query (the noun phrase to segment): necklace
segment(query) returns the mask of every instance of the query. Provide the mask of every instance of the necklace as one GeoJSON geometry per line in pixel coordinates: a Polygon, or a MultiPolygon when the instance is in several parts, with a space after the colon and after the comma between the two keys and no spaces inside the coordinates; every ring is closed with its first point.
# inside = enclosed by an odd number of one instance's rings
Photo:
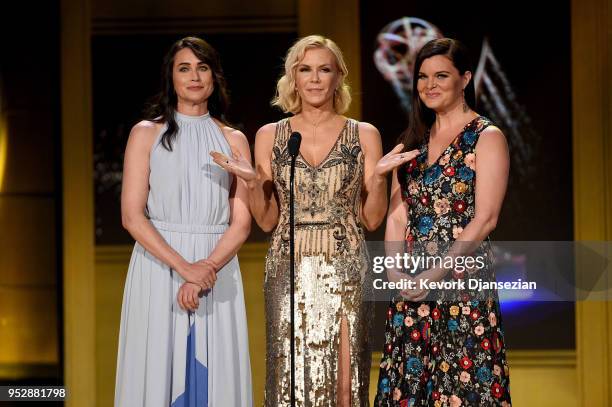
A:
{"type": "MultiPolygon", "coordinates": [[[[335,116],[333,113],[332,115],[326,119],[321,118],[316,122],[311,122],[304,117],[304,120],[308,123],[313,127],[312,138],[313,147],[312,149],[314,153],[312,158],[316,157],[316,154],[318,149],[318,145],[316,141],[317,131],[318,126],[322,123],[332,120],[335,116]]],[[[313,162],[313,166],[317,166],[321,163],[313,162]]]]}

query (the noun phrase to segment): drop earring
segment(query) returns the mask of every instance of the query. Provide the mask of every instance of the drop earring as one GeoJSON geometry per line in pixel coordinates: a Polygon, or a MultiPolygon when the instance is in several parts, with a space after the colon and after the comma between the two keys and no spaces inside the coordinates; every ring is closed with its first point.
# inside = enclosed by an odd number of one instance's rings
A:
{"type": "Polygon", "coordinates": [[[462,98],[462,105],[463,111],[464,113],[468,112],[469,109],[466,103],[465,98],[465,89],[463,89],[462,98]]]}

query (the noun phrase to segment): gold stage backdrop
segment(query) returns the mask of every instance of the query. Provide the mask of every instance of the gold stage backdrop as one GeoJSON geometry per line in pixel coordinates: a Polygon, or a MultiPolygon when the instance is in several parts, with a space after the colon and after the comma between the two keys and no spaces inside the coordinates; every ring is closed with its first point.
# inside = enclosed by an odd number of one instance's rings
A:
{"type": "Polygon", "coordinates": [[[22,21],[15,31],[10,30],[11,36],[3,35],[0,69],[0,380],[6,381],[29,377],[38,377],[45,381],[60,377],[60,288],[57,283],[60,272],[61,225],[57,225],[58,213],[61,208],[61,176],[55,171],[61,164],[58,152],[60,146],[58,109],[59,87],[59,37],[40,37],[41,32],[57,33],[59,24],[57,5],[44,3],[39,6],[39,14],[22,21]],[[23,44],[36,44],[36,52],[30,47],[23,44]]]}

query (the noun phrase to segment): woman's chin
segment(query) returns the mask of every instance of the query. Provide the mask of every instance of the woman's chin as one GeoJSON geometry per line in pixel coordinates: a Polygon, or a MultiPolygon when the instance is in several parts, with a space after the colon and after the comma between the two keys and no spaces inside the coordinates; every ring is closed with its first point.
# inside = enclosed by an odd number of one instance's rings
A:
{"type": "Polygon", "coordinates": [[[210,95],[211,94],[201,94],[197,95],[183,95],[183,97],[179,97],[179,101],[182,103],[190,105],[199,105],[204,103],[209,99],[210,95]]]}
{"type": "Polygon", "coordinates": [[[330,98],[324,99],[326,98],[310,98],[308,99],[303,99],[302,102],[303,103],[315,108],[319,108],[323,107],[327,105],[333,105],[331,100],[330,98]]]}

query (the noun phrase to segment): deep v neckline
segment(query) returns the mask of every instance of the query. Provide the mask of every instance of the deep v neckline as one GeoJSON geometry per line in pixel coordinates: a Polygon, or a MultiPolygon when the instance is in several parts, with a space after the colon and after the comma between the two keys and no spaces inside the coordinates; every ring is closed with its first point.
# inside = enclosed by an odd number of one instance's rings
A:
{"type": "MultiPolygon", "coordinates": [[[[303,156],[301,152],[301,148],[300,147],[299,156],[306,165],[313,169],[317,169],[321,167],[329,158],[333,152],[337,149],[338,144],[347,127],[348,123],[350,119],[347,118],[344,123],[334,143],[331,148],[325,156],[318,165],[314,166],[303,156]]],[[[290,117],[287,120],[289,130],[289,134],[293,133],[292,127],[290,121],[290,117]]]]}
{"type": "Polygon", "coordinates": [[[427,168],[431,167],[438,163],[439,161],[445,154],[455,143],[466,131],[475,121],[482,116],[478,115],[464,125],[462,129],[452,140],[445,149],[441,151],[441,152],[438,156],[433,162],[429,163],[430,139],[430,130],[428,130],[426,138],[425,147],[425,151],[424,151],[427,168]]]}

